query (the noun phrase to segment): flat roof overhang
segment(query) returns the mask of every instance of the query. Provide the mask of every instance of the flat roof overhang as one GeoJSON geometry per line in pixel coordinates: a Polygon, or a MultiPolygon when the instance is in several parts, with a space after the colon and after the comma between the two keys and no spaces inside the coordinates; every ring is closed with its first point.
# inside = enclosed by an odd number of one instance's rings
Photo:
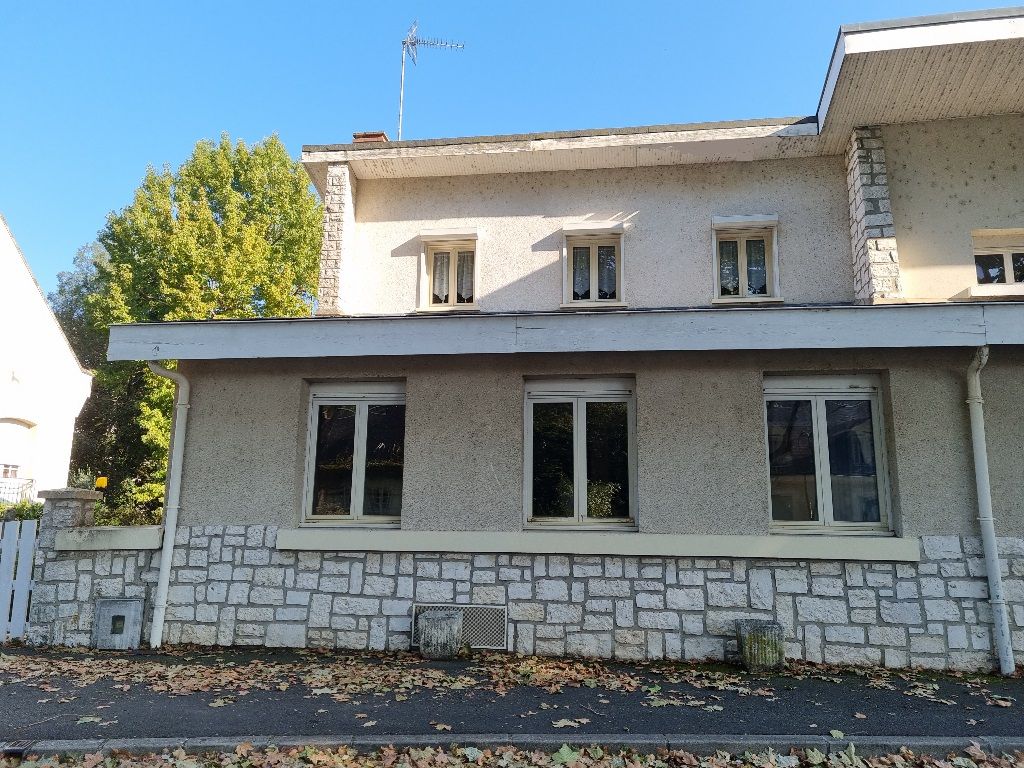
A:
{"type": "MultiPolygon", "coordinates": [[[[842,26],[839,31],[814,116],[799,118],[773,118],[724,122],[420,140],[303,146],[302,162],[322,194],[327,164],[348,162],[358,179],[425,177],[617,168],[776,159],[842,154],[846,149],[851,131],[857,127],[1024,112],[1024,88],[1014,86],[1024,81],[1024,7],[1018,7],[842,26]]],[[[764,86],[757,78],[750,79],[755,88],[764,86]]]]}
{"type": "Polygon", "coordinates": [[[916,304],[873,306],[796,306],[792,307],[638,310],[572,312],[232,320],[116,325],[110,328],[108,360],[190,360],[592,352],[696,351],[967,347],[1024,344],[1024,302],[960,304],[916,304]]]}

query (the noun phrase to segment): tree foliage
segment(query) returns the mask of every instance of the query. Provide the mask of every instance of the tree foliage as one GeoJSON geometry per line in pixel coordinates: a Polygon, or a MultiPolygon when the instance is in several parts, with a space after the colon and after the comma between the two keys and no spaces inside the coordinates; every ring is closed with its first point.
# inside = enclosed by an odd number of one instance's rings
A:
{"type": "Polygon", "coordinates": [[[148,169],[129,206],[110,215],[95,244],[79,250],[73,271],[61,273],[57,291],[50,297],[54,310],[84,365],[96,369],[92,396],[80,416],[72,460],[73,469],[110,477],[109,501],[124,522],[151,520],[162,498],[174,387],[137,362],[105,362],[107,328],[116,323],[309,315],[315,294],[321,236],[321,209],[302,166],[290,158],[283,144],[274,136],[250,147],[223,136],[219,142],[200,141],[187,161],[177,171],[148,169]]]}

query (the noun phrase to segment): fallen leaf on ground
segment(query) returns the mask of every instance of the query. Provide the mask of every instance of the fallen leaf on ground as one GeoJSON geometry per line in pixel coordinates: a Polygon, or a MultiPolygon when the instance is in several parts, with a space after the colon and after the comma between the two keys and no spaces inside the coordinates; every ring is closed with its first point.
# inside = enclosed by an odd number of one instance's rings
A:
{"type": "Polygon", "coordinates": [[[558,728],[570,727],[575,728],[579,727],[580,723],[575,720],[567,719],[560,719],[562,720],[552,721],[553,727],[558,728]]]}

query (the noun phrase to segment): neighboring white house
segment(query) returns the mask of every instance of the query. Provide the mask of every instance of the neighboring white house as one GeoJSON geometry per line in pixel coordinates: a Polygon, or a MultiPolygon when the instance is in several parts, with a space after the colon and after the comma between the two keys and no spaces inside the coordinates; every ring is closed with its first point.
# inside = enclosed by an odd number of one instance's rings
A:
{"type": "Polygon", "coordinates": [[[0,502],[34,499],[39,490],[66,486],[75,421],[90,391],[92,377],[81,366],[62,331],[14,238],[4,218],[0,215],[0,378],[0,502]]]}

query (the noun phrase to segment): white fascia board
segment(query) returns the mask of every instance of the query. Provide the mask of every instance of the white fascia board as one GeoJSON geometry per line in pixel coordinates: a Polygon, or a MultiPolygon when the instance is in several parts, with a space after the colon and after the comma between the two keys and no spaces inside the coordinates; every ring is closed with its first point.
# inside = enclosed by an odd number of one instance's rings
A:
{"type": "MultiPolygon", "coordinates": [[[[663,148],[672,147],[699,154],[704,146],[712,149],[717,162],[733,159],[750,159],[749,147],[762,148],[765,139],[783,140],[788,138],[811,137],[818,135],[817,125],[812,122],[790,123],[779,122],[718,128],[712,127],[665,131],[612,133],[599,135],[549,138],[527,136],[499,141],[488,140],[431,144],[424,146],[386,146],[367,149],[319,149],[303,151],[302,163],[311,165],[350,162],[355,169],[365,162],[378,164],[393,161],[440,158],[452,160],[463,158],[470,166],[474,157],[493,155],[515,156],[523,153],[556,155],[582,150],[663,148]]],[[[603,167],[617,167],[623,163],[613,163],[603,167]]],[[[635,160],[629,167],[637,165],[635,160]]]]}
{"type": "Polygon", "coordinates": [[[973,19],[951,22],[862,31],[846,32],[846,54],[852,54],[982,42],[1018,39],[1024,39],[1024,18],[1018,16],[987,19],[973,19]]]}
{"type": "Polygon", "coordinates": [[[968,347],[989,344],[1024,344],[1024,305],[958,304],[929,305],[739,308],[520,314],[438,315],[419,316],[324,318],[117,325],[110,328],[108,360],[308,358],[334,357],[652,351],[968,347]]]}
{"type": "Polygon", "coordinates": [[[830,62],[816,116],[819,131],[824,130],[828,112],[836,87],[844,58],[850,55],[948,45],[967,44],[1001,40],[1024,39],[1024,16],[1009,16],[1004,18],[972,19],[953,21],[945,20],[917,25],[865,30],[841,30],[830,62]]]}

